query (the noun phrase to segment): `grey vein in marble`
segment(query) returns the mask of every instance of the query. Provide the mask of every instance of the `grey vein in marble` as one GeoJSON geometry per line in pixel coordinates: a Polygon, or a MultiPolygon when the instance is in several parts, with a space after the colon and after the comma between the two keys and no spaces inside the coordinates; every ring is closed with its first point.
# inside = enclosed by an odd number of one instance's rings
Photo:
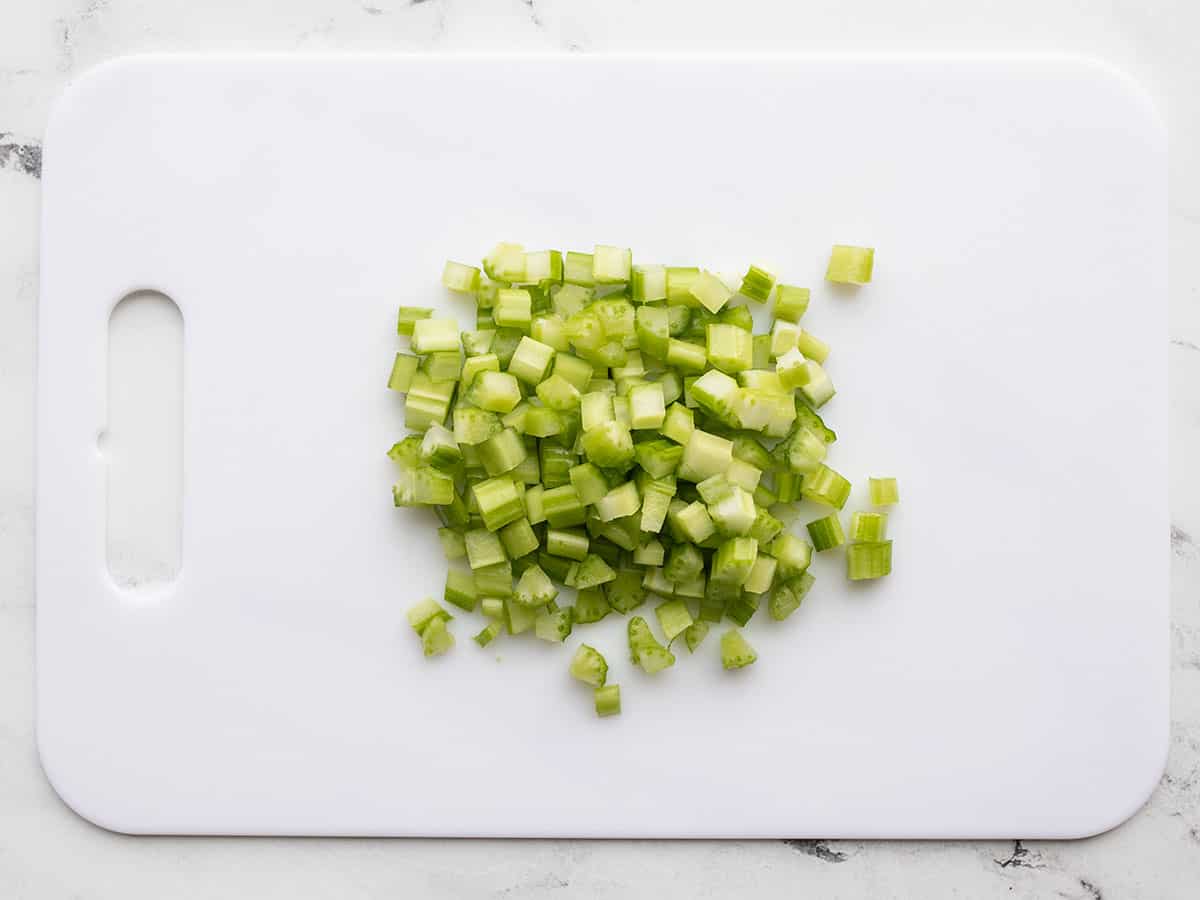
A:
{"type": "Polygon", "coordinates": [[[36,179],[40,179],[42,167],[42,147],[39,141],[15,141],[12,134],[7,132],[0,132],[0,169],[12,169],[30,175],[36,179]]]}
{"type": "Polygon", "coordinates": [[[843,863],[848,858],[846,853],[830,848],[828,841],[818,840],[786,839],[782,843],[801,853],[829,863],[843,863]]]}
{"type": "Polygon", "coordinates": [[[1012,853],[1006,859],[992,859],[1002,869],[1011,867],[1018,868],[1040,869],[1045,866],[1041,853],[1037,851],[1032,851],[1025,847],[1021,841],[1017,839],[1014,843],[1012,853]]]}

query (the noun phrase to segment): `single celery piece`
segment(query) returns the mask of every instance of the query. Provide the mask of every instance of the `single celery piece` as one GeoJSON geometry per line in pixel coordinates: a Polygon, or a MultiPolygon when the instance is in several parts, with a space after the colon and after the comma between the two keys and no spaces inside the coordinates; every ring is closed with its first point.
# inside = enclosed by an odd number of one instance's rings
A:
{"type": "Polygon", "coordinates": [[[864,542],[848,545],[846,551],[848,579],[855,580],[876,579],[890,574],[892,566],[892,540],[875,542],[864,542]]]}
{"type": "Polygon", "coordinates": [[[799,575],[806,571],[811,563],[813,550],[811,545],[796,536],[785,532],[777,537],[770,546],[769,552],[778,562],[778,574],[786,579],[799,575]]]}
{"type": "Polygon", "coordinates": [[[574,586],[578,589],[584,589],[611,582],[616,579],[616,573],[603,558],[593,553],[589,553],[584,560],[579,563],[574,586]]]}
{"type": "Polygon", "coordinates": [[[542,608],[537,611],[534,624],[535,636],[543,640],[556,643],[562,643],[571,634],[573,621],[573,611],[571,607],[557,609],[542,608]]]}
{"type": "Polygon", "coordinates": [[[564,284],[553,293],[551,298],[554,311],[565,320],[584,309],[594,298],[594,290],[588,287],[584,287],[574,284],[564,284]]]}
{"type": "Polygon", "coordinates": [[[694,420],[694,415],[690,409],[678,403],[673,403],[668,407],[661,430],[663,436],[681,445],[686,445],[695,429],[694,420]]]}
{"type": "Polygon", "coordinates": [[[399,479],[393,486],[394,506],[445,505],[452,503],[454,495],[453,480],[451,475],[432,467],[423,466],[419,468],[402,470],[399,479]]]}
{"type": "Polygon", "coordinates": [[[876,506],[887,506],[897,504],[899,500],[897,479],[890,477],[868,478],[871,503],[876,506]]]}
{"type": "Polygon", "coordinates": [[[767,300],[776,281],[775,275],[755,265],[751,265],[742,280],[739,293],[753,300],[761,303],[767,300]]]}
{"type": "Polygon", "coordinates": [[[777,567],[777,560],[761,552],[756,558],[742,587],[744,591],[753,594],[763,594],[771,588],[777,567]]]}
{"type": "Polygon", "coordinates": [[[806,527],[815,549],[819,552],[838,547],[845,543],[845,538],[839,517],[835,512],[822,518],[808,523],[806,527]]]}
{"type": "Polygon", "coordinates": [[[774,318],[795,323],[799,321],[806,311],[810,300],[810,289],[788,285],[779,284],[776,287],[776,297],[774,311],[774,318]]]}
{"type": "Polygon", "coordinates": [[[732,324],[715,323],[706,326],[706,350],[708,361],[720,371],[731,374],[750,369],[753,364],[753,344],[751,332],[732,324]]]}
{"type": "Polygon", "coordinates": [[[850,540],[856,542],[879,542],[884,540],[886,536],[887,514],[870,512],[857,511],[851,516],[850,535],[850,540]]]}
{"type": "Polygon", "coordinates": [[[642,512],[640,524],[641,531],[651,533],[660,533],[667,516],[674,490],[659,482],[652,482],[644,488],[642,496],[642,512]]]}
{"type": "Polygon", "coordinates": [[[473,486],[472,492],[479,506],[485,527],[490,531],[494,531],[524,516],[525,509],[521,493],[516,483],[506,475],[488,479],[473,486]]]}
{"type": "Polygon", "coordinates": [[[580,503],[584,505],[593,505],[609,491],[608,483],[600,469],[592,463],[583,463],[572,468],[569,473],[570,481],[578,495],[580,503]]]}
{"type": "Polygon", "coordinates": [[[561,252],[556,250],[525,252],[525,269],[523,281],[527,283],[536,284],[559,283],[563,278],[563,258],[561,252]]]}
{"type": "Polygon", "coordinates": [[[619,685],[614,684],[598,688],[594,692],[594,705],[597,716],[604,717],[619,715],[621,711],[621,698],[619,685]]]}
{"type": "Polygon", "coordinates": [[[524,501],[527,519],[531,525],[537,525],[546,522],[543,501],[545,487],[540,484],[528,488],[525,494],[524,501]]]}
{"type": "Polygon", "coordinates": [[[536,390],[537,396],[546,406],[558,411],[567,411],[579,406],[581,397],[580,392],[573,384],[561,376],[554,374],[537,385],[536,390]]]}
{"type": "Polygon", "coordinates": [[[481,274],[479,268],[452,261],[447,261],[444,266],[442,277],[442,284],[451,291],[474,294],[479,288],[481,274]]]}
{"type": "Polygon", "coordinates": [[[777,359],[790,350],[798,348],[799,335],[802,330],[799,325],[787,321],[777,320],[772,327],[770,353],[773,358],[777,359]]]}
{"type": "Polygon", "coordinates": [[[685,582],[693,579],[703,571],[704,559],[699,549],[691,543],[680,543],[672,546],[663,569],[663,573],[667,580],[673,583],[685,582]]]}
{"type": "Polygon", "coordinates": [[[470,402],[482,409],[496,413],[510,413],[521,400],[520,386],[513,374],[496,371],[484,370],[477,373],[474,377],[472,385],[468,393],[470,402]]]}
{"type": "Polygon", "coordinates": [[[532,311],[532,297],[528,290],[517,288],[501,288],[497,294],[496,304],[493,310],[493,317],[497,326],[514,328],[524,331],[528,331],[531,325],[532,311]]]}
{"type": "Polygon", "coordinates": [[[665,557],[665,550],[662,543],[654,538],[650,538],[638,547],[633,556],[633,560],[635,564],[648,567],[658,567],[663,565],[665,557]]]}
{"type": "Polygon", "coordinates": [[[629,395],[631,425],[633,429],[661,428],[666,412],[662,385],[657,382],[634,386],[629,395]]]}
{"type": "Polygon", "coordinates": [[[554,348],[523,335],[517,345],[508,363],[507,371],[521,381],[532,386],[539,384],[546,376],[555,354],[554,348]]]}
{"type": "Polygon", "coordinates": [[[701,644],[708,633],[711,626],[709,622],[705,621],[696,621],[684,631],[684,637],[685,643],[690,653],[694,653],[697,647],[701,644]]]}
{"type": "MultiPolygon", "coordinates": [[[[674,520],[684,539],[699,544],[715,533],[715,527],[707,509],[700,500],[687,505],[674,516],[674,520]]],[[[668,518],[673,517],[668,512],[668,518]]]]}
{"type": "Polygon", "coordinates": [[[504,602],[502,598],[492,597],[483,597],[480,602],[480,609],[484,616],[491,619],[501,619],[504,614],[504,602]]]}
{"type": "Polygon", "coordinates": [[[525,254],[523,245],[516,243],[507,243],[501,242],[483,259],[483,268],[488,277],[493,280],[510,283],[521,282],[525,277],[525,254]]]}
{"type": "Polygon", "coordinates": [[[719,623],[725,615],[726,607],[732,602],[739,600],[742,592],[736,585],[730,585],[710,580],[706,585],[704,595],[700,601],[699,620],[708,623],[719,623]]]}
{"type": "Polygon", "coordinates": [[[597,284],[616,284],[626,282],[630,280],[632,262],[632,253],[630,249],[601,245],[596,245],[593,254],[593,281],[597,284]]]}
{"type": "Polygon", "coordinates": [[[451,603],[469,612],[474,610],[478,602],[479,598],[473,572],[457,569],[448,569],[444,594],[444,598],[447,603],[451,603]]]}
{"type": "Polygon", "coordinates": [[[605,423],[594,429],[584,431],[581,443],[585,454],[588,460],[603,468],[625,469],[634,461],[634,446],[629,429],[614,421],[605,423]]]}
{"type": "Polygon", "coordinates": [[[507,558],[499,536],[483,528],[468,530],[464,536],[464,541],[470,568],[474,570],[500,563],[506,562],[507,558]]]}
{"type": "Polygon", "coordinates": [[[676,599],[665,602],[656,607],[655,613],[661,628],[668,643],[694,623],[685,601],[676,599]]]}
{"type": "Polygon", "coordinates": [[[480,355],[468,357],[464,362],[460,380],[462,389],[469,391],[476,376],[482,372],[488,371],[500,373],[500,365],[498,357],[493,353],[486,353],[480,355]]]}
{"type": "Polygon", "coordinates": [[[823,365],[828,357],[830,350],[829,345],[822,341],[814,335],[802,329],[797,340],[797,349],[807,358],[823,365]]]}
{"type": "Polygon", "coordinates": [[[818,409],[834,396],[836,392],[831,380],[820,364],[812,360],[807,360],[804,365],[805,369],[804,381],[800,386],[800,391],[809,404],[818,409]]]}
{"type": "Polygon", "coordinates": [[[772,594],[768,606],[768,610],[772,619],[776,621],[783,621],[798,609],[815,581],[814,577],[809,572],[805,572],[796,577],[789,579],[778,585],[772,594]]]}
{"type": "Polygon", "coordinates": [[[589,539],[586,533],[577,529],[557,529],[551,528],[546,532],[545,546],[548,553],[557,556],[582,561],[587,555],[589,544],[589,539]]]}
{"type": "Polygon", "coordinates": [[[641,443],[635,445],[635,457],[639,466],[653,478],[662,478],[668,476],[676,470],[682,457],[683,447],[665,440],[655,440],[641,443]]]}
{"type": "Polygon", "coordinates": [[[757,488],[762,475],[762,469],[735,457],[731,462],[725,473],[726,480],[749,492],[753,493],[757,488]]]}
{"type": "Polygon", "coordinates": [[[776,374],[784,390],[790,391],[805,384],[812,374],[806,365],[806,360],[799,350],[793,347],[778,357],[776,361],[776,374]]]}
{"type": "Polygon", "coordinates": [[[633,515],[637,512],[641,504],[641,499],[635,482],[629,481],[609,491],[595,503],[596,511],[601,521],[607,522],[633,515]]]}
{"type": "Polygon", "coordinates": [[[801,487],[801,494],[803,498],[830,506],[839,510],[843,508],[850,492],[850,482],[832,469],[821,463],[814,472],[805,475],[801,487]]]}
{"type": "Polygon", "coordinates": [[[521,518],[501,528],[498,532],[507,555],[514,560],[527,555],[537,550],[539,546],[538,538],[527,518],[521,518]]]}
{"type": "Polygon", "coordinates": [[[583,524],[586,520],[586,510],[575,488],[570,483],[545,491],[542,496],[542,507],[547,520],[552,528],[565,528],[583,524]]]}
{"type": "Polygon", "coordinates": [[[430,598],[425,598],[410,608],[406,613],[409,624],[418,635],[422,634],[430,623],[436,620],[451,620],[453,616],[430,598]]]}
{"type": "Polygon", "coordinates": [[[721,640],[721,659],[724,669],[730,670],[743,668],[752,664],[757,660],[757,654],[738,629],[732,628],[723,634],[721,640]]]}
{"type": "Polygon", "coordinates": [[[432,308],[405,306],[400,306],[397,321],[397,328],[398,334],[410,336],[414,334],[414,323],[420,320],[429,319],[432,315],[432,308]]]}
{"type": "Polygon", "coordinates": [[[559,377],[570,384],[582,395],[594,375],[594,367],[586,361],[564,352],[556,352],[552,372],[552,377],[559,377]]]}
{"type": "Polygon", "coordinates": [[[537,314],[533,317],[530,326],[530,335],[533,339],[552,347],[557,352],[567,352],[570,348],[569,341],[566,337],[564,321],[556,315],[537,314]]]}
{"type": "Polygon", "coordinates": [[[438,528],[438,534],[443,550],[444,555],[447,561],[452,561],[466,558],[466,549],[462,533],[450,527],[438,528]]]}
{"type": "Polygon", "coordinates": [[[507,428],[478,445],[479,456],[485,470],[489,476],[497,476],[512,471],[527,458],[527,451],[524,440],[518,432],[511,428],[507,428]]]}
{"type": "Polygon", "coordinates": [[[605,424],[616,420],[613,403],[614,398],[610,394],[600,391],[594,391],[583,394],[581,401],[581,422],[583,430],[587,432],[596,429],[605,424]]]}
{"type": "Polygon", "coordinates": [[[638,615],[630,619],[628,627],[628,637],[632,660],[648,674],[655,674],[675,664],[675,656],[657,641],[645,619],[638,615]]]}
{"type": "Polygon", "coordinates": [[[731,485],[729,492],[714,503],[708,505],[708,512],[717,530],[724,535],[748,535],[756,520],[757,511],[751,494],[736,485],[731,485]]]}
{"type": "Polygon", "coordinates": [[[611,608],[602,588],[597,587],[579,590],[574,608],[574,622],[579,623],[593,623],[601,620],[610,612],[611,608]]]}
{"type": "Polygon", "coordinates": [[[699,429],[694,429],[687,442],[676,475],[681,479],[698,482],[726,470],[732,461],[732,443],[728,440],[699,429]]]}
{"type": "Polygon", "coordinates": [[[502,627],[500,623],[494,621],[489,623],[479,632],[472,638],[481,648],[487,646],[500,634],[502,627]]]}
{"type": "Polygon", "coordinates": [[[734,293],[720,278],[707,271],[703,271],[694,278],[689,286],[689,292],[694,301],[712,313],[716,313],[727,303],[734,293]]]}
{"type": "Polygon", "coordinates": [[[649,303],[666,299],[666,268],[661,265],[638,265],[632,267],[631,282],[631,293],[633,301],[641,303],[649,303]]]}
{"type": "Polygon", "coordinates": [[[708,359],[705,346],[673,338],[669,338],[665,360],[669,365],[685,372],[699,373],[704,371],[708,363],[708,359]]]}
{"type": "Polygon", "coordinates": [[[512,578],[513,572],[511,564],[506,560],[505,561],[482,567],[473,570],[475,578],[476,587],[480,595],[484,597],[494,597],[503,599],[512,596],[513,590],[513,583],[512,578]]]}
{"type": "Polygon", "coordinates": [[[607,583],[604,588],[606,599],[610,607],[618,613],[625,614],[642,605],[646,597],[646,590],[642,583],[643,579],[642,574],[636,570],[620,569],[613,580],[607,583]]]}
{"type": "Polygon", "coordinates": [[[424,656],[429,657],[443,654],[449,651],[455,644],[453,635],[448,631],[445,621],[439,618],[434,618],[420,634],[424,656]]]}
{"type": "Polygon", "coordinates": [[[537,608],[524,606],[516,602],[514,598],[510,597],[504,599],[505,609],[504,621],[509,635],[515,635],[527,631],[534,627],[537,613],[537,608]]]}
{"type": "Polygon", "coordinates": [[[595,284],[593,273],[593,255],[575,252],[569,252],[565,255],[564,264],[564,281],[569,284],[590,287],[595,284]]]}
{"type": "Polygon", "coordinates": [[[457,351],[460,347],[460,339],[456,321],[452,319],[443,319],[423,318],[413,322],[411,346],[414,352],[422,355],[442,351],[457,351]]]}
{"type": "Polygon", "coordinates": [[[861,247],[842,245],[833,245],[825,277],[829,282],[857,285],[862,285],[870,282],[873,274],[873,261],[874,249],[861,247]]]}
{"type": "Polygon", "coordinates": [[[572,677],[594,688],[604,687],[607,679],[608,665],[601,653],[589,645],[583,643],[577,650],[570,664],[569,672],[572,677]]]}
{"type": "Polygon", "coordinates": [[[742,586],[748,578],[758,556],[758,543],[752,538],[737,537],[722,543],[714,556],[711,568],[711,580],[721,583],[742,586]]]}
{"type": "Polygon", "coordinates": [[[657,360],[665,360],[668,352],[670,339],[669,328],[669,310],[661,306],[642,306],[637,309],[635,317],[635,334],[640,350],[645,354],[657,360]]]}
{"type": "Polygon", "coordinates": [[[386,386],[391,390],[403,393],[408,391],[418,367],[419,362],[417,358],[398,352],[395,357],[394,363],[386,386]]]}
{"type": "Polygon", "coordinates": [[[518,604],[528,607],[544,606],[557,597],[558,591],[551,580],[541,568],[535,564],[523,572],[514,589],[513,598],[518,604]]]}
{"type": "Polygon", "coordinates": [[[526,410],[523,422],[526,434],[541,438],[551,437],[563,433],[563,419],[557,411],[549,408],[531,406],[526,410]]]}
{"type": "Polygon", "coordinates": [[[544,440],[539,443],[539,457],[542,476],[542,484],[548,490],[561,486],[569,482],[569,471],[575,462],[575,454],[567,448],[553,444],[544,440]]]}

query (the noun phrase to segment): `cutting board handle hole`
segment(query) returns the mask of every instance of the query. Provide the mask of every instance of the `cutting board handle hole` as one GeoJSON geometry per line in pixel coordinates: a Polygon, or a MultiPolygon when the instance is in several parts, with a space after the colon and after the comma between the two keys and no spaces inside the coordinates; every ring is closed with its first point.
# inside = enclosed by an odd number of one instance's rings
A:
{"type": "Polygon", "coordinates": [[[182,513],[184,322],[178,304],[159,291],[140,290],[123,297],[112,309],[108,323],[107,424],[97,435],[96,445],[106,467],[106,557],[109,574],[117,586],[127,591],[160,588],[176,579],[182,563],[182,513]]]}

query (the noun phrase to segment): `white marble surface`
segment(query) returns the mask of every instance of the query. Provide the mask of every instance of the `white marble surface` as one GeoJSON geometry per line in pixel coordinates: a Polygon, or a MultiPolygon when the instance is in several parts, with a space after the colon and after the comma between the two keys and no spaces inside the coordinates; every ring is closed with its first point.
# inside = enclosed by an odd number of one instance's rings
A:
{"type": "MultiPolygon", "coordinates": [[[[716,897],[721,896],[1166,898],[1195,896],[1200,877],[1200,480],[1191,474],[1200,450],[1200,227],[1200,53],[1200,6],[1192,0],[811,0],[724,0],[288,0],[5,0],[0,5],[0,414],[0,798],[0,898],[277,897],[716,897]],[[41,138],[49,107],[65,83],[89,66],[118,55],[145,50],[548,50],[756,50],[1063,51],[1104,58],[1136,76],[1158,97],[1169,124],[1172,160],[1170,206],[1172,606],[1172,743],[1166,774],[1145,809],[1109,834],[1082,842],[533,842],[130,838],[104,832],[78,819],[58,801],[39,770],[33,734],[33,391],[41,138]]],[[[1097,531],[1098,542],[1119,534],[1121,522],[1097,531]]],[[[1135,435],[1113,444],[1129,453],[1135,435]]]]}

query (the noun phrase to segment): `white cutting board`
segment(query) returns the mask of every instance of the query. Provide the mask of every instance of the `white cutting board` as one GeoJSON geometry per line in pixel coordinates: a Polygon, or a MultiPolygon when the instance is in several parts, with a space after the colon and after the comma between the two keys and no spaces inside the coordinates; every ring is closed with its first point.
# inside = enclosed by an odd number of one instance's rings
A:
{"type": "Polygon", "coordinates": [[[46,145],[38,417],[38,732],[44,768],[67,804],[101,826],[131,832],[420,835],[1077,837],[1112,827],[1140,807],[1160,775],[1167,747],[1166,179],[1164,128],[1137,86],[1102,66],[1059,59],[261,57],[137,58],[103,66],[76,83],[56,108],[46,145]],[[396,304],[431,304],[471,322],[470,308],[440,290],[442,260],[476,258],[499,239],[574,250],[609,242],[635,247],[636,259],[736,269],[766,259],[790,282],[814,287],[809,328],[834,345],[828,367],[841,393],[824,411],[840,436],[829,462],[856,482],[847,512],[864,504],[867,474],[898,475],[903,498],[892,519],[896,572],[884,582],[851,590],[836,559],[817,560],[818,587],[785,625],[760,615],[746,631],[761,660],[742,673],[721,672],[715,639],[654,679],[629,665],[620,617],[576,631],[564,647],[507,638],[482,651],[469,640],[480,622],[460,615],[452,654],[427,662],[403,619],[408,604],[441,590],[445,570],[429,514],[391,508],[389,447],[402,433],[401,399],[383,388],[394,350],[396,304]],[[182,570],[167,586],[118,589],[106,571],[105,532],[106,325],[113,304],[138,287],[171,295],[184,315],[182,570]],[[587,690],[566,676],[568,656],[583,639],[603,649],[624,692],[621,717],[598,721],[587,690]],[[833,242],[876,246],[876,281],[859,292],[833,292],[820,281],[833,242]]]}

